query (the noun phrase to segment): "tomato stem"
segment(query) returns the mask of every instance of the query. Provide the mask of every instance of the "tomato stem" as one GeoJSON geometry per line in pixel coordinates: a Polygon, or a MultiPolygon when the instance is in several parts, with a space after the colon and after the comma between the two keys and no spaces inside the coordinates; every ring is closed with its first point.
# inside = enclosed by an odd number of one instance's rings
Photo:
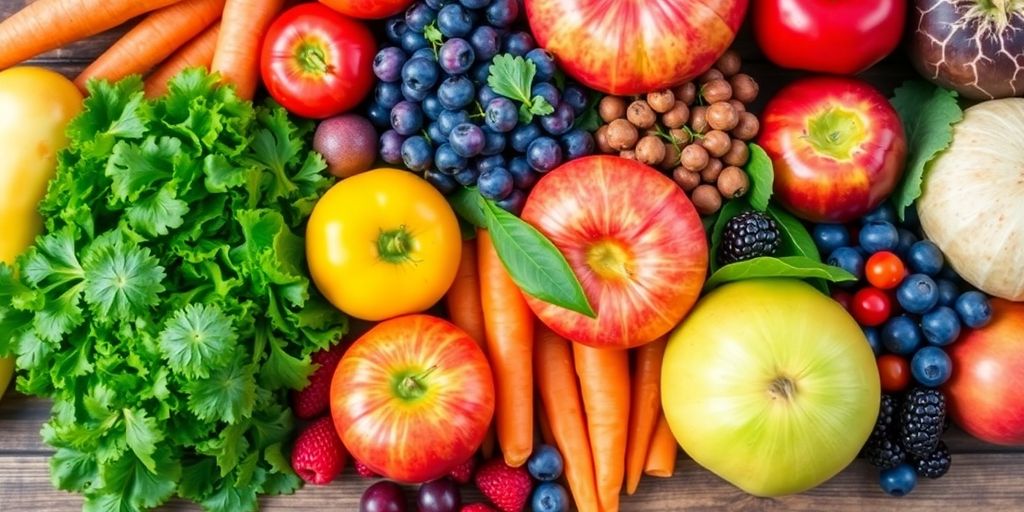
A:
{"type": "Polygon", "coordinates": [[[296,53],[296,58],[301,65],[302,69],[308,72],[318,75],[323,75],[331,72],[331,67],[327,60],[325,51],[322,45],[315,41],[305,40],[298,47],[296,53]]]}
{"type": "Polygon", "coordinates": [[[379,258],[385,262],[393,264],[399,264],[412,261],[411,254],[415,244],[415,241],[412,235],[406,227],[403,225],[396,229],[386,231],[382,230],[379,235],[377,241],[377,246],[379,258]]]}

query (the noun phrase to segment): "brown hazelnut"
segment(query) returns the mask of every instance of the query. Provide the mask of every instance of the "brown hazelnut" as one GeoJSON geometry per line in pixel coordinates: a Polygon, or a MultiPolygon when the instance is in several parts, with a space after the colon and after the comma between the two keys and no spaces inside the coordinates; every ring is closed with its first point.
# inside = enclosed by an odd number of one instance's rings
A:
{"type": "Polygon", "coordinates": [[[646,95],[646,100],[649,106],[657,113],[664,113],[669,111],[673,106],[675,102],[675,97],[673,92],[668,89],[664,89],[666,90],[650,92],[646,95]]]}
{"type": "Polygon", "coordinates": [[[681,101],[687,105],[692,105],[696,100],[697,87],[695,83],[691,82],[688,82],[673,89],[673,92],[676,100],[681,101]]]}
{"type": "Polygon", "coordinates": [[[635,149],[636,159],[642,163],[653,166],[661,163],[665,156],[665,145],[657,135],[648,135],[643,137],[638,141],[635,149]]]}
{"type": "Polygon", "coordinates": [[[758,135],[759,129],[759,122],[756,116],[749,112],[744,112],[739,115],[739,120],[737,125],[730,133],[735,137],[743,141],[748,141],[752,140],[758,135]]]}
{"type": "Polygon", "coordinates": [[[717,158],[710,158],[708,163],[700,174],[704,183],[714,184],[717,180],[724,166],[722,161],[717,158]]]}
{"type": "Polygon", "coordinates": [[[726,102],[733,97],[733,93],[732,88],[729,82],[720,78],[707,83],[701,87],[701,95],[708,104],[720,102],[726,102]]]}
{"type": "Polygon", "coordinates": [[[698,172],[708,165],[709,155],[706,149],[698,143],[688,145],[682,149],[680,160],[682,166],[691,171],[698,172]]]}
{"type": "Polygon", "coordinates": [[[599,115],[604,122],[609,123],[614,120],[625,117],[626,109],[626,104],[623,98],[609,95],[602,98],[598,105],[598,111],[599,115]]]}
{"type": "Polygon", "coordinates": [[[691,129],[694,133],[701,134],[707,131],[709,128],[706,117],[707,107],[702,105],[691,107],[689,124],[691,129]]]}
{"type": "Polygon", "coordinates": [[[723,157],[728,151],[731,145],[731,139],[727,133],[719,130],[711,130],[703,136],[699,143],[708,151],[711,157],[719,158],[723,157]]]}
{"type": "Polygon", "coordinates": [[[733,96],[738,100],[746,104],[749,104],[756,100],[759,92],[759,87],[756,81],[749,75],[741,73],[730,78],[729,82],[733,92],[733,96]]]}
{"type": "Polygon", "coordinates": [[[715,130],[729,131],[737,126],[739,118],[739,114],[728,101],[724,102],[719,102],[711,104],[707,109],[706,116],[709,127],[715,130]]]}
{"type": "Polygon", "coordinates": [[[664,143],[665,155],[659,165],[660,168],[666,170],[670,170],[679,165],[680,157],[680,150],[675,144],[668,142],[664,143]]]}
{"type": "Polygon", "coordinates": [[[697,82],[702,85],[712,81],[724,78],[724,74],[717,69],[712,68],[707,71],[698,77],[697,82]]]}
{"type": "Polygon", "coordinates": [[[710,215],[716,212],[721,208],[722,202],[722,197],[718,190],[714,185],[702,184],[693,189],[691,199],[698,212],[702,215],[710,215]]]}
{"type": "Polygon", "coordinates": [[[741,113],[747,111],[746,105],[738,100],[734,96],[734,98],[729,100],[729,103],[733,106],[737,113],[741,113]]]}
{"type": "Polygon", "coordinates": [[[662,124],[668,129],[681,128],[686,124],[689,119],[690,111],[689,107],[684,103],[678,100],[674,102],[673,107],[661,116],[662,124]]]}
{"type": "Polygon", "coordinates": [[[631,160],[636,160],[636,155],[635,151],[631,149],[632,150],[625,150],[620,152],[619,155],[622,159],[623,158],[631,160]]]}
{"type": "Polygon", "coordinates": [[[685,191],[689,192],[696,188],[701,182],[701,178],[700,173],[690,171],[681,166],[674,168],[672,175],[673,180],[685,191]]]}
{"type": "Polygon", "coordinates": [[[732,139],[729,150],[722,158],[722,160],[726,165],[741,167],[747,164],[749,160],[749,149],[747,143],[737,139],[732,139]]]}
{"type": "Polygon", "coordinates": [[[607,134],[608,136],[608,125],[601,125],[595,133],[594,136],[597,149],[601,153],[610,154],[618,152],[608,143],[607,134]]]}
{"type": "Polygon", "coordinates": [[[726,78],[730,77],[736,74],[740,71],[742,60],[737,51],[730,49],[721,56],[715,64],[715,69],[719,70],[726,78]]]}
{"type": "Polygon", "coordinates": [[[631,103],[627,109],[626,116],[629,122],[640,129],[647,129],[653,127],[657,120],[656,114],[647,102],[642,100],[636,100],[631,103]]]}
{"type": "Polygon", "coordinates": [[[636,127],[628,121],[620,118],[614,120],[607,125],[607,143],[614,150],[620,151],[630,149],[634,147],[639,137],[636,127]]]}
{"type": "Polygon", "coordinates": [[[718,190],[722,197],[729,199],[741,197],[745,195],[749,189],[749,178],[743,170],[735,166],[729,166],[724,169],[719,176],[717,183],[718,190]]]}

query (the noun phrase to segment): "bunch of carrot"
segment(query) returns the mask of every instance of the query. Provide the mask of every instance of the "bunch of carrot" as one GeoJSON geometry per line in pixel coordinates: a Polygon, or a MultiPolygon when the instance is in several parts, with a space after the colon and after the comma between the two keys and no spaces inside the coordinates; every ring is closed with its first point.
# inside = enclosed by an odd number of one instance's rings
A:
{"type": "MultiPolygon", "coordinates": [[[[497,403],[495,419],[497,442],[507,464],[516,467],[524,464],[533,450],[535,417],[545,442],[556,444],[564,459],[566,480],[580,512],[617,512],[620,492],[634,493],[643,474],[664,478],[673,475],[678,447],[661,410],[660,388],[661,366],[667,340],[662,338],[632,351],[597,349],[565,340],[536,320],[517,286],[507,274],[485,230],[480,230],[475,244],[465,243],[459,273],[445,300],[451,319],[485,347],[495,376],[497,403]],[[534,408],[535,386],[538,406],[534,408]]],[[[485,456],[490,456],[488,445],[484,445],[485,456]]]]}
{"type": "Polygon", "coordinates": [[[146,92],[151,96],[162,94],[169,79],[185,68],[205,66],[219,73],[228,82],[235,85],[241,97],[249,99],[254,94],[259,76],[259,54],[263,36],[267,28],[283,7],[285,0],[38,0],[0,23],[0,69],[7,68],[43,53],[108,30],[141,16],[141,20],[82,73],[74,82],[83,90],[90,79],[98,78],[114,81],[133,74],[146,75],[146,92]]]}

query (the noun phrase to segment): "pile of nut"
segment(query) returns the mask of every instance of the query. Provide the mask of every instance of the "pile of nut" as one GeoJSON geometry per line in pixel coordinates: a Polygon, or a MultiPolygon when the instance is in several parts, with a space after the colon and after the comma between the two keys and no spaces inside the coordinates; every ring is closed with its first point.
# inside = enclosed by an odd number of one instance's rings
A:
{"type": "Polygon", "coordinates": [[[760,126],[757,117],[745,108],[757,98],[759,86],[749,75],[740,73],[741,59],[735,51],[730,50],[719,59],[713,67],[695,80],[668,90],[651,92],[642,97],[627,98],[615,96],[605,96],[598,105],[599,114],[604,123],[594,134],[599,151],[633,159],[671,173],[672,178],[689,196],[702,216],[718,212],[724,200],[746,195],[750,187],[749,177],[743,169],[750,157],[747,143],[757,136],[760,126]]]}

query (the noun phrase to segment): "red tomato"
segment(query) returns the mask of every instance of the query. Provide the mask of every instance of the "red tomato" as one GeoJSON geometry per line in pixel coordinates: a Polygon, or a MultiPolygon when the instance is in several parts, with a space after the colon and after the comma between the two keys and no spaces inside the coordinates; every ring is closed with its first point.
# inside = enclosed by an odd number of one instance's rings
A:
{"type": "Polygon", "coordinates": [[[262,80],[273,98],[292,113],[303,117],[321,119],[333,116],[355,107],[367,96],[374,82],[372,63],[376,49],[374,37],[366,26],[321,4],[311,3],[297,6],[286,11],[270,25],[263,44],[261,62],[262,80]]]}
{"type": "Polygon", "coordinates": [[[901,40],[906,17],[907,2],[903,0],[757,0],[752,3],[754,32],[760,47],[769,59],[783,67],[838,74],[853,75],[869,68],[893,51],[901,40]]]}
{"type": "Polygon", "coordinates": [[[851,315],[862,325],[872,327],[878,326],[882,324],[890,317],[892,309],[892,303],[889,295],[885,292],[873,287],[865,287],[857,292],[853,297],[851,304],[850,311],[851,315]]]}
{"type": "Polygon", "coordinates": [[[905,358],[894,354],[886,354],[881,356],[877,359],[877,363],[882,391],[890,393],[898,392],[903,390],[909,385],[911,374],[909,364],[905,358]]]}
{"type": "Polygon", "coordinates": [[[907,274],[906,267],[898,255],[888,251],[881,251],[870,256],[867,261],[864,270],[867,281],[872,285],[878,288],[886,290],[894,288],[900,284],[907,274]]]}

